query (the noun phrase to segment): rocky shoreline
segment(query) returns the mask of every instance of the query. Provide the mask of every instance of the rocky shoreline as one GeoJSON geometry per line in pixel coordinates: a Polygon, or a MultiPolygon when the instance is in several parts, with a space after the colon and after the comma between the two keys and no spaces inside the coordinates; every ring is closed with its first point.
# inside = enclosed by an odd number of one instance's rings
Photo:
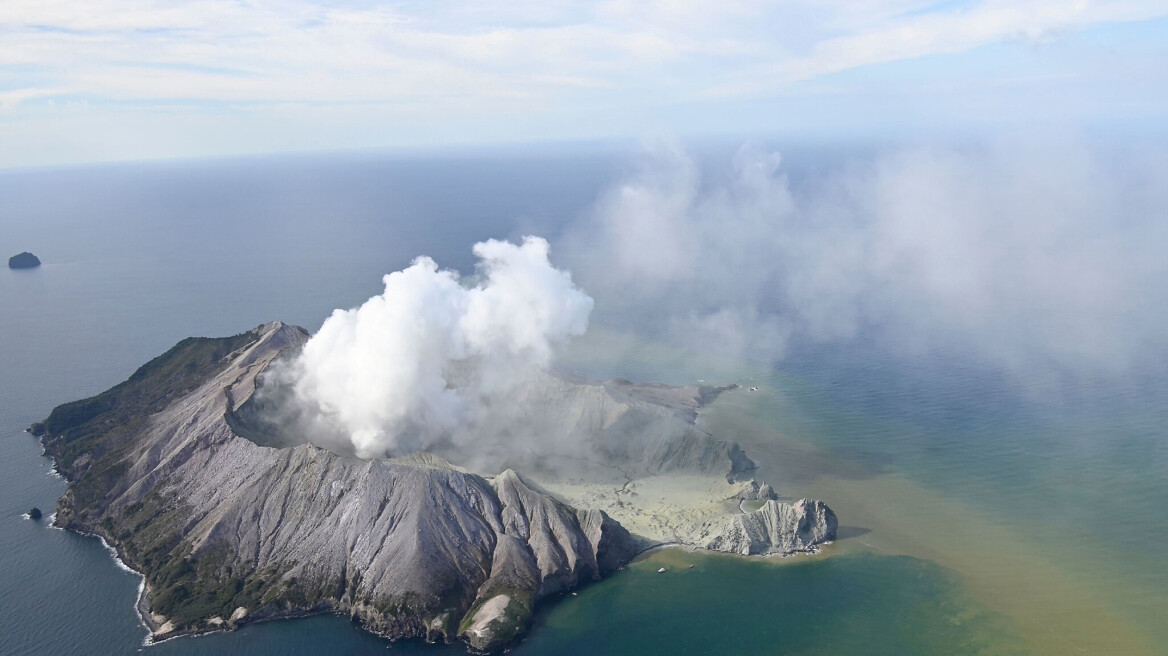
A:
{"type": "MultiPolygon", "coordinates": [[[[188,339],[139,369],[129,380],[96,397],[61,406],[31,429],[71,486],[58,503],[56,526],[101,537],[121,562],[144,577],[135,606],[153,641],[236,628],[246,623],[325,613],[345,614],[367,630],[390,639],[463,640],[476,652],[502,650],[526,630],[536,603],[622,567],[654,538],[634,535],[597,506],[548,491],[510,470],[484,477],[453,466],[439,456],[423,455],[394,460],[361,460],[308,445],[265,447],[236,432],[262,373],[277,356],[307,339],[307,331],[275,322],[227,339],[188,339]]],[[[684,419],[695,417],[707,391],[616,382],[605,388],[573,388],[569,382],[550,382],[555,402],[603,402],[609,423],[597,428],[600,452],[660,476],[697,467],[700,476],[758,494],[761,486],[727,482],[749,462],[738,448],[693,429],[684,419]],[[640,428],[631,442],[624,424],[640,428]]],[[[835,534],[834,514],[798,513],[790,505],[767,501],[774,508],[757,521],[733,526],[734,540],[708,543],[718,550],[760,554],[769,538],[777,549],[802,549],[811,541],[835,534]]],[[[631,495],[631,477],[620,487],[631,495]]]]}

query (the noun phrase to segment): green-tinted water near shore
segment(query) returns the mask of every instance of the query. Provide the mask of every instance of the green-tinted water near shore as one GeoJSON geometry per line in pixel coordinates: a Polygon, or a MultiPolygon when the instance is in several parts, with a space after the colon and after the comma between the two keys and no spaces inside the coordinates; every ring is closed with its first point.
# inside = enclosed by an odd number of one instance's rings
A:
{"type": "Polygon", "coordinates": [[[665,653],[683,656],[721,653],[810,655],[829,653],[860,654],[1023,654],[1005,619],[967,599],[954,575],[920,559],[859,554],[793,557],[786,559],[746,559],[671,549],[656,552],[605,583],[588,587],[575,598],[567,598],[551,610],[517,653],[566,654],[634,654],[665,653]]]}

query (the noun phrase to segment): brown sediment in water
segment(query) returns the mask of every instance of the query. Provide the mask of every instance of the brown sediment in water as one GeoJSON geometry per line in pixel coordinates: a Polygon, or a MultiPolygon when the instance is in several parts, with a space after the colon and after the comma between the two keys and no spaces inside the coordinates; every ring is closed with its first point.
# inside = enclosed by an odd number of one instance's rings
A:
{"type": "Polygon", "coordinates": [[[1155,654],[1160,652],[1142,629],[1108,606],[1097,590],[1080,580],[1077,574],[1044,555],[1042,547],[998,524],[991,518],[924,489],[897,475],[887,475],[867,480],[821,479],[810,487],[832,491],[832,500],[841,515],[856,518],[872,531],[860,539],[865,546],[886,553],[898,553],[931,560],[960,574],[976,600],[1012,619],[1032,653],[1058,655],[1072,653],[1155,654]]]}
{"type": "MultiPolygon", "coordinates": [[[[844,553],[868,550],[889,555],[906,555],[928,560],[957,573],[975,601],[1007,617],[1032,654],[1059,656],[1072,653],[1149,655],[1163,653],[1143,623],[1133,622],[1121,591],[1114,589],[1123,583],[1105,574],[1111,554],[1100,553],[1097,560],[1085,562],[1073,559],[1001,519],[973,509],[926,488],[897,473],[857,472],[855,463],[839,463],[843,475],[836,474],[830,456],[805,443],[780,435],[746,412],[752,400],[740,395],[716,402],[705,414],[706,428],[739,441],[761,468],[762,478],[773,484],[781,494],[821,498],[831,505],[844,525],[863,527],[862,535],[841,540],[830,551],[844,553]]],[[[1168,594],[1141,590],[1132,592],[1139,599],[1168,608],[1168,594]]]]}

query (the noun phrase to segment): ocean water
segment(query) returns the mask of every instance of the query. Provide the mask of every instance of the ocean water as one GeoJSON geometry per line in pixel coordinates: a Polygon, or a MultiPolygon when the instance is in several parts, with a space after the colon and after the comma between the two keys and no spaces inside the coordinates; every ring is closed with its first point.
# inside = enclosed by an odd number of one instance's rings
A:
{"type": "MultiPolygon", "coordinates": [[[[782,495],[823,497],[841,516],[841,539],[819,556],[759,561],[672,551],[657,552],[608,580],[544,606],[517,653],[858,654],[1168,653],[1168,428],[1164,372],[1154,363],[1124,387],[1083,385],[1050,397],[959,359],[901,357],[864,342],[797,348],[777,367],[684,352],[628,334],[637,318],[608,317],[564,356],[562,364],[592,376],[675,382],[741,382],[762,388],[725,395],[702,419],[710,430],[741,442],[782,495]]],[[[113,166],[0,174],[0,251],[34,251],[45,264],[34,271],[0,270],[0,651],[14,654],[238,653],[267,654],[465,653],[461,646],[385,642],[334,616],[264,623],[233,632],[141,647],[145,633],[132,610],[139,578],[120,569],[99,541],[22,518],[34,504],[49,513],[65,488],[24,428],[60,403],[105,390],[186,335],[229,335],[277,318],[315,329],[332,308],[353,306],[380,290],[380,277],[425,252],[446,266],[468,270],[471,244],[484,238],[558,233],[621,173],[622,152],[511,152],[432,156],[322,156],[113,166]]]]}

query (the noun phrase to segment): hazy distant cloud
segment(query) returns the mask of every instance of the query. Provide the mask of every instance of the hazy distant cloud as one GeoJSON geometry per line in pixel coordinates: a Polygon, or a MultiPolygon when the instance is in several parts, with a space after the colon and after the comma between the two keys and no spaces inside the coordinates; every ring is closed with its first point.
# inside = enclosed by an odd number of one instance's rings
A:
{"type": "Polygon", "coordinates": [[[586,221],[568,231],[561,249],[581,285],[596,296],[599,310],[637,319],[641,328],[684,345],[758,359],[780,359],[791,339],[816,342],[852,339],[864,330],[890,347],[921,353],[956,350],[1015,371],[1124,372],[1144,358],[1168,351],[1163,325],[1168,294],[1168,196],[1168,159],[1153,150],[1125,149],[1121,156],[1077,139],[1028,136],[963,147],[896,149],[845,164],[795,188],[786,178],[777,153],[743,147],[724,175],[717,164],[702,169],[682,149],[669,145],[649,149],[636,173],[609,191],[586,221]]]}
{"type": "MultiPolygon", "coordinates": [[[[696,120],[694,107],[716,108],[718,103],[826,92],[797,86],[832,74],[937,54],[969,52],[992,43],[1039,40],[1092,27],[1168,15],[1164,2],[1053,1],[935,3],[912,0],[849,2],[687,2],[679,1],[370,3],[309,1],[7,0],[0,4],[0,148],[10,153],[0,163],[19,164],[53,149],[119,150],[112,157],[207,154],[246,142],[253,148],[382,145],[434,140],[565,138],[639,135],[658,126],[725,130],[743,119],[711,108],[696,120]]],[[[857,91],[844,86],[830,112],[856,104],[857,91]]],[[[1129,83],[1134,94],[1162,79],[1162,72],[1129,83]]],[[[744,111],[756,128],[773,110],[744,111]]],[[[1082,70],[1074,60],[1055,62],[1059,72],[1082,70]]],[[[818,109],[789,110],[798,116],[822,114],[818,109]]],[[[1082,102],[1098,97],[1089,89],[1081,89],[1082,102]]],[[[895,93],[882,84],[867,92],[895,93]]],[[[1148,59],[1132,54],[1131,67],[1148,59]]]]}
{"type": "MultiPolygon", "coordinates": [[[[964,52],[984,45],[1007,40],[1038,42],[1052,39],[1060,33],[1093,24],[1144,20],[1164,15],[1168,9],[1163,2],[1025,2],[988,0],[981,2],[936,5],[941,8],[931,11],[928,3],[901,3],[898,12],[864,12],[863,24],[851,22],[842,25],[841,33],[816,41],[807,53],[776,61],[766,62],[739,75],[742,82],[725,84],[708,91],[713,94],[735,94],[768,87],[776,83],[805,79],[858,67],[932,55],[964,52]]],[[[894,2],[881,7],[892,10],[894,2]]]]}
{"type": "Polygon", "coordinates": [[[589,86],[618,88],[655,80],[684,98],[730,88],[718,82],[728,76],[755,89],[873,63],[967,49],[1020,36],[1035,38],[1060,30],[1102,22],[1138,20],[1168,13],[1163,3],[982,2],[931,9],[930,3],[897,1],[860,3],[696,3],[682,2],[518,3],[442,3],[375,5],[293,1],[242,3],[224,0],[179,3],[144,0],[9,0],[0,7],[0,65],[8,70],[9,85],[24,83],[41,94],[84,95],[117,100],[301,101],[310,102],[398,101],[415,97],[456,96],[517,98],[544,97],[563,87],[589,86]],[[671,63],[701,64],[686,71],[688,79],[665,79],[671,63]]]}

